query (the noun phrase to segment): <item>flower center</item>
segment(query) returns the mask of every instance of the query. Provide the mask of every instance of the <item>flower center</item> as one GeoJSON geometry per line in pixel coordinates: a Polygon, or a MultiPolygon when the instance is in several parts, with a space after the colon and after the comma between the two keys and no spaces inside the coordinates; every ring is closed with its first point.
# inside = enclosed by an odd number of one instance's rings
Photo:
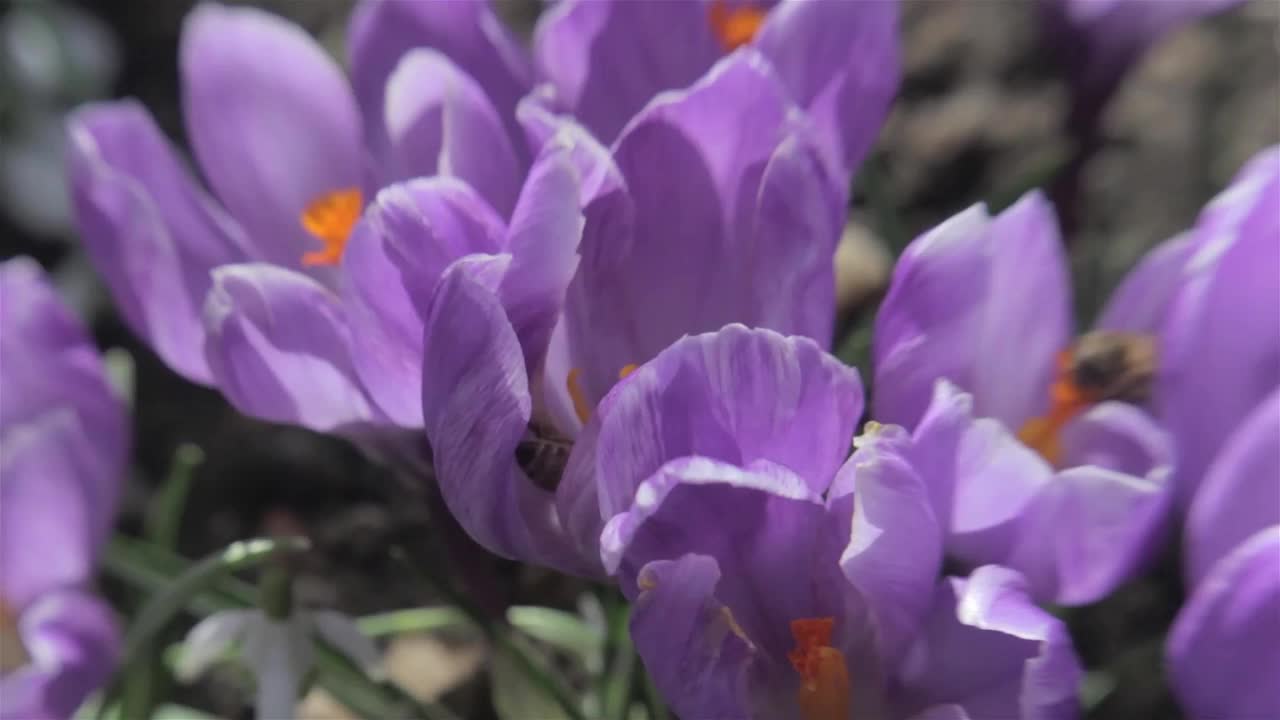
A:
{"type": "Polygon", "coordinates": [[[1115,331],[1094,331],[1081,336],[1072,346],[1058,355],[1058,375],[1050,387],[1050,408],[1044,415],[1031,419],[1020,428],[1018,438],[1056,467],[1062,456],[1061,432],[1072,419],[1095,404],[1111,400],[1144,406],[1149,400],[1157,363],[1156,339],[1147,335],[1115,331]]]}
{"type": "Polygon", "coordinates": [[[835,621],[832,617],[796,619],[791,622],[791,630],[797,644],[787,657],[802,679],[797,698],[803,720],[847,720],[850,714],[851,692],[847,665],[843,654],[830,644],[835,621]]]}
{"type": "MultiPolygon", "coordinates": [[[[580,368],[573,368],[567,373],[566,386],[572,402],[575,413],[580,421],[585,425],[590,418],[592,406],[582,385],[581,376],[582,372],[580,368]]],[[[637,369],[637,364],[627,364],[620,369],[618,375],[620,380],[624,379],[637,369]]]]}
{"type": "Polygon", "coordinates": [[[0,598],[0,675],[7,674],[28,664],[31,659],[19,633],[17,614],[0,598]]]}
{"type": "Polygon", "coordinates": [[[305,230],[322,242],[324,246],[322,250],[304,253],[301,260],[303,266],[335,265],[341,260],[346,244],[363,208],[363,198],[359,188],[346,188],[323,194],[313,200],[304,210],[300,219],[305,230]]]}
{"type": "Polygon", "coordinates": [[[726,0],[714,0],[709,8],[708,21],[714,33],[726,52],[730,52],[750,42],[764,22],[768,11],[757,7],[746,5],[730,8],[726,0]]]}

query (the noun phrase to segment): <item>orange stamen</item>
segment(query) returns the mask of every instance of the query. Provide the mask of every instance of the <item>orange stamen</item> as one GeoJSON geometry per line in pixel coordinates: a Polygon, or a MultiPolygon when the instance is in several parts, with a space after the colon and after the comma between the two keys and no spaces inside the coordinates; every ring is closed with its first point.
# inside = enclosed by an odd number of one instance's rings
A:
{"type": "Polygon", "coordinates": [[[30,664],[31,658],[20,634],[18,613],[0,598],[0,674],[6,674],[30,664]]]}
{"type": "Polygon", "coordinates": [[[340,261],[347,242],[363,208],[363,198],[359,188],[347,188],[324,194],[312,201],[304,210],[301,217],[301,223],[304,229],[322,242],[325,246],[322,250],[305,253],[302,257],[303,266],[334,265],[340,261]]]}
{"type": "Polygon", "coordinates": [[[627,364],[622,367],[619,372],[619,380],[625,379],[633,372],[639,367],[635,364],[627,364]]]}
{"type": "Polygon", "coordinates": [[[1074,381],[1070,371],[1070,352],[1062,352],[1058,358],[1059,370],[1058,376],[1050,388],[1050,407],[1046,414],[1029,420],[1019,429],[1018,436],[1023,443],[1037,452],[1051,464],[1057,466],[1061,460],[1062,452],[1060,436],[1062,430],[1070,421],[1097,401],[1095,393],[1081,387],[1074,381]]]}
{"type": "Polygon", "coordinates": [[[592,407],[581,384],[581,376],[582,372],[580,368],[574,368],[569,371],[566,380],[566,386],[574,407],[575,414],[582,423],[586,424],[590,416],[592,407]]]}
{"type": "Polygon", "coordinates": [[[714,0],[709,9],[708,22],[726,52],[730,52],[750,42],[763,24],[767,14],[765,10],[752,6],[729,7],[727,0],[714,0]]]}
{"type": "Polygon", "coordinates": [[[797,699],[804,720],[847,720],[850,714],[851,692],[847,663],[842,653],[830,645],[835,620],[831,617],[798,619],[791,622],[791,630],[797,646],[788,654],[788,658],[801,678],[797,699]]]}

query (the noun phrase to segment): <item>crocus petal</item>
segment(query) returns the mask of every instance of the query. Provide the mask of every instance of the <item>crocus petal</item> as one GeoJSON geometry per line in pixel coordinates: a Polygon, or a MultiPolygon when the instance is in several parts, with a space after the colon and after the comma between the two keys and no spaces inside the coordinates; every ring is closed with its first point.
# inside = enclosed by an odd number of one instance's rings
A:
{"type": "Polygon", "coordinates": [[[876,138],[900,81],[897,2],[812,2],[789,0],[771,10],[754,43],[773,64],[795,102],[806,109],[848,171],[856,169],[876,138]]]}
{"type": "Polygon", "coordinates": [[[531,85],[531,64],[524,49],[493,11],[491,3],[474,0],[450,2],[406,2],[398,0],[364,0],[355,9],[348,28],[347,45],[354,90],[364,115],[366,131],[372,135],[370,142],[377,147],[377,131],[383,127],[384,93],[390,76],[405,54],[415,48],[429,47],[441,53],[479,84],[516,138],[513,109],[531,85]]]}
{"type": "Polygon", "coordinates": [[[512,217],[507,237],[507,248],[513,259],[499,289],[499,296],[520,341],[528,368],[538,368],[563,304],[566,290],[578,266],[577,250],[585,220],[579,206],[579,177],[570,144],[551,141],[543,150],[531,169],[512,217]]]}
{"type": "Polygon", "coordinates": [[[372,411],[349,358],[351,337],[340,299],[316,281],[297,272],[265,264],[226,265],[214,272],[214,283],[204,311],[208,338],[206,351],[218,385],[230,402],[243,413],[269,421],[295,424],[324,432],[372,419],[372,411]]]}
{"type": "Polygon", "coordinates": [[[387,81],[385,118],[388,146],[382,182],[444,173],[463,180],[473,187],[505,218],[510,214],[515,202],[523,169],[519,166],[511,138],[500,117],[479,85],[444,55],[429,49],[416,49],[406,54],[387,81]]]}
{"type": "Polygon", "coordinates": [[[1280,636],[1280,537],[1280,525],[1261,530],[1217,563],[1202,581],[1174,623],[1166,648],[1166,659],[1170,672],[1172,689],[1190,718],[1268,718],[1280,716],[1280,689],[1270,679],[1280,676],[1280,646],[1274,640],[1280,636]]]}
{"type": "Polygon", "coordinates": [[[421,383],[423,372],[423,328],[428,306],[441,276],[451,262],[466,255],[499,253],[503,245],[504,225],[493,209],[468,186],[453,178],[434,177],[417,179],[383,189],[357,225],[342,258],[346,281],[342,295],[349,315],[353,345],[351,360],[367,391],[383,412],[398,424],[408,427],[422,426],[421,383]]]}
{"type": "Polygon", "coordinates": [[[1184,545],[1188,583],[1197,586],[1215,564],[1246,538],[1262,528],[1280,523],[1280,413],[1280,389],[1276,389],[1246,418],[1209,468],[1188,512],[1184,545]]]}
{"type": "Polygon", "coordinates": [[[1280,146],[1260,153],[1240,173],[1231,186],[1204,209],[1195,231],[1196,251],[1187,264],[1184,284],[1171,316],[1157,392],[1167,424],[1177,440],[1179,453],[1175,485],[1180,509],[1185,509],[1220,447],[1256,403],[1280,384],[1280,327],[1273,312],[1277,295],[1275,269],[1280,266],[1280,146]]]}
{"type": "Polygon", "coordinates": [[[534,56],[539,74],[555,85],[557,101],[606,143],[613,140],[634,114],[659,92],[689,85],[717,60],[722,51],[712,31],[706,4],[695,0],[679,0],[661,3],[627,2],[597,2],[593,0],[570,0],[555,5],[539,21],[534,36],[534,56]]]}
{"type": "Polygon", "coordinates": [[[634,206],[633,221],[620,228],[612,223],[593,228],[590,213],[582,247],[584,283],[581,300],[568,305],[570,344],[582,358],[585,393],[593,400],[600,398],[616,380],[618,368],[647,360],[685,333],[712,331],[734,321],[790,334],[810,333],[826,345],[833,317],[831,266],[843,201],[812,144],[811,128],[785,95],[766,62],[755,51],[743,50],[724,60],[688,91],[665,93],[637,116],[619,138],[614,154],[634,206]]]}
{"type": "Polygon", "coordinates": [[[1052,470],[1044,460],[1021,443],[1001,424],[990,418],[973,419],[971,397],[946,381],[939,381],[934,399],[915,432],[908,456],[930,490],[939,520],[947,530],[946,548],[949,554],[971,564],[999,562],[1007,557],[1024,514],[1035,499],[1052,480],[1052,470]]]}
{"type": "Polygon", "coordinates": [[[0,490],[0,592],[6,605],[19,609],[51,589],[87,582],[92,576],[99,544],[105,537],[105,525],[117,493],[109,490],[120,478],[103,476],[122,469],[97,467],[86,429],[70,409],[51,410],[36,420],[5,433],[0,461],[3,479],[0,490]],[[107,508],[99,508],[99,500],[110,503],[107,508]]]}
{"type": "Polygon", "coordinates": [[[184,115],[191,144],[206,179],[232,215],[242,224],[263,258],[286,267],[299,267],[301,255],[317,248],[317,241],[306,233],[299,221],[305,208],[324,194],[362,186],[360,119],[353,96],[340,68],[302,28],[262,10],[201,4],[188,16],[183,29],[180,51],[184,115]]]}
{"type": "Polygon", "coordinates": [[[211,282],[208,272],[219,265],[249,259],[248,244],[240,228],[197,187],[148,112],[136,100],[92,105],[79,110],[68,120],[68,173],[78,226],[90,258],[109,286],[118,309],[131,327],[173,368],[192,381],[208,384],[212,379],[203,354],[204,333],[199,314],[211,282]]]}
{"type": "Polygon", "coordinates": [[[908,707],[940,703],[958,703],[972,718],[1022,718],[1026,720],[1051,720],[1075,718],[1078,711],[1077,688],[1083,673],[1064,624],[1029,601],[1025,582],[1016,572],[997,566],[983,566],[964,579],[953,578],[941,580],[934,595],[932,610],[916,643],[899,670],[895,695],[908,707]]]}
{"type": "Polygon", "coordinates": [[[1126,277],[1119,287],[1112,293],[1096,324],[1101,329],[1154,334],[1161,333],[1182,278],[1182,270],[1194,249],[1190,235],[1184,234],[1164,242],[1148,253],[1126,277]]]}
{"type": "Polygon", "coordinates": [[[353,619],[343,613],[335,611],[315,611],[308,614],[318,635],[367,673],[375,677],[381,674],[380,666],[381,653],[373,640],[363,633],[353,619]]]}
{"type": "Polygon", "coordinates": [[[515,451],[528,428],[532,407],[522,353],[516,334],[496,296],[469,276],[466,266],[450,268],[441,281],[426,321],[423,388],[423,406],[426,434],[433,450],[437,479],[448,508],[471,537],[489,550],[502,555],[555,566],[573,573],[598,574],[598,560],[590,555],[581,556],[565,547],[549,492],[535,486],[516,462],[515,451]]]}
{"type": "Polygon", "coordinates": [[[736,633],[732,614],[714,595],[722,573],[713,557],[689,554],[674,560],[655,561],[643,566],[639,576],[640,592],[634,603],[630,624],[637,651],[647,668],[655,686],[678,716],[690,718],[734,718],[746,716],[742,700],[747,696],[746,665],[753,652],[750,643],[736,633]]]}
{"type": "Polygon", "coordinates": [[[23,612],[19,622],[21,640],[31,656],[31,663],[0,677],[0,720],[30,720],[34,718],[70,718],[89,695],[104,684],[116,667],[121,641],[113,613],[108,605],[92,595],[79,591],[65,591],[45,595],[23,612]]]}
{"type": "Polygon", "coordinates": [[[183,642],[182,653],[174,674],[185,682],[191,682],[201,675],[241,640],[250,621],[258,615],[256,610],[241,609],[216,612],[197,623],[187,634],[183,642]]]}
{"type": "Polygon", "coordinates": [[[890,663],[896,661],[914,635],[920,619],[927,611],[931,592],[942,563],[943,533],[934,514],[929,494],[922,480],[904,459],[883,444],[874,444],[859,449],[840,471],[840,475],[851,475],[853,511],[848,543],[839,562],[848,582],[857,589],[873,614],[880,657],[890,663]]]}
{"type": "MultiPolygon", "coordinates": [[[[824,492],[845,457],[864,399],[856,371],[823,352],[817,344],[806,338],[785,338],[771,331],[731,325],[718,332],[684,338],[635,371],[598,407],[567,467],[559,498],[569,525],[591,520],[570,512],[582,494],[599,493],[599,514],[593,519],[596,524],[630,508],[638,485],[670,460],[695,455],[743,466],[762,459],[790,469],[814,494],[824,492]]],[[[590,531],[575,529],[575,537],[590,537],[590,531]]]]}
{"type": "Polygon", "coordinates": [[[1056,354],[1067,346],[1071,323],[1070,298],[1066,264],[1052,207],[1042,195],[1034,191],[993,219],[981,205],[966,210],[913,241],[900,259],[876,322],[874,346],[877,391],[875,414],[878,420],[914,427],[930,401],[935,379],[946,378],[973,394],[976,413],[1015,428],[1047,408],[1056,354]]]}
{"type": "Polygon", "coordinates": [[[652,561],[676,559],[690,552],[715,558],[722,575],[715,595],[728,607],[747,638],[773,658],[782,658],[794,644],[788,625],[795,618],[840,616],[849,589],[835,562],[845,539],[838,536],[821,499],[809,491],[801,479],[785,469],[762,460],[746,468],[699,457],[672,460],[641,485],[630,508],[610,521],[601,536],[601,554],[607,570],[618,573],[624,592],[633,597],[637,591],[640,570],[652,561]]]}

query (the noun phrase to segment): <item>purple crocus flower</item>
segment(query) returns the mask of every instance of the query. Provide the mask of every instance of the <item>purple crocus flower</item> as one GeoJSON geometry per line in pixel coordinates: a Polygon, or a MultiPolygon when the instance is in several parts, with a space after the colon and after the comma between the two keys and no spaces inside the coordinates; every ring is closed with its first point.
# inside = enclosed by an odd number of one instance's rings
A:
{"type": "Polygon", "coordinates": [[[635,604],[631,635],[659,690],[680,716],[692,718],[915,718],[1073,717],[1080,670],[1063,624],[1029,603],[1021,577],[1003,567],[982,567],[967,579],[940,579],[942,537],[925,484],[898,450],[897,427],[861,438],[858,451],[846,459],[863,400],[858,376],[810,340],[732,325],[717,332],[683,338],[633,373],[599,405],[581,443],[592,449],[590,461],[576,468],[592,479],[582,485],[574,523],[595,530],[607,518],[600,543],[605,565],[635,604]]]}
{"type": "Polygon", "coordinates": [[[1045,39],[1061,57],[1074,97],[1073,116],[1076,124],[1092,125],[1129,70],[1141,57],[1146,50],[1167,34],[1197,19],[1241,4],[1244,0],[1039,0],[1045,39]]]}
{"type": "Polygon", "coordinates": [[[376,244],[386,226],[397,222],[421,229],[408,251],[419,278],[470,252],[504,247],[508,227],[521,226],[537,208],[516,209],[526,180],[538,184],[528,158],[541,150],[512,135],[504,119],[526,79],[519,73],[518,48],[483,3],[373,3],[362,5],[351,26],[354,91],[332,59],[301,28],[259,10],[204,4],[190,14],[182,32],[180,56],[184,114],[194,154],[216,200],[198,186],[144,108],[132,100],[88,106],[72,117],[69,167],[77,218],[91,258],[107,280],[123,316],[171,367],[195,382],[217,385],[238,409],[264,419],[359,435],[368,425],[421,427],[414,384],[399,391],[414,402],[382,408],[380,388],[363,387],[365,372],[405,361],[387,350],[386,335],[421,331],[397,325],[395,313],[409,291],[374,264],[378,251],[347,247],[376,244]],[[422,176],[436,176],[400,185],[374,196],[385,183],[422,176]],[[436,40],[447,54],[409,47],[436,40]],[[358,226],[367,200],[372,207],[358,226]],[[353,343],[365,351],[352,357],[353,343]]]}
{"type": "Polygon", "coordinates": [[[128,427],[123,404],[108,385],[102,363],[82,326],[62,304],[36,264],[26,258],[0,263],[0,466],[0,639],[3,649],[0,668],[0,719],[70,718],[82,701],[104,683],[114,668],[121,643],[112,610],[89,589],[100,551],[110,532],[127,457],[128,427]]]}
{"type": "Polygon", "coordinates": [[[539,21],[534,38],[534,56],[540,78],[552,84],[556,106],[571,112],[603,141],[615,139],[633,115],[657,93],[689,85],[724,54],[746,44],[755,47],[773,65],[791,99],[811,115],[828,151],[849,173],[856,169],[874,140],[900,80],[897,28],[897,3],[889,1],[801,0],[678,0],[656,3],[619,0],[564,0],[549,10],[539,21]]]}
{"type": "MultiPolygon", "coordinates": [[[[690,89],[662,95],[635,116],[607,154],[582,142],[573,156],[579,171],[584,223],[581,242],[521,263],[513,261],[499,281],[491,262],[468,258],[444,276],[426,322],[422,405],[440,487],[449,507],[473,537],[493,552],[578,572],[600,572],[594,537],[585,544],[570,541],[553,502],[559,472],[541,473],[516,457],[530,447],[552,453],[560,465],[597,402],[629,371],[687,333],[711,331],[735,321],[829,341],[833,319],[833,256],[844,208],[844,185],[828,167],[813,127],[789,99],[776,75],[760,53],[745,47],[722,61],[690,89]]],[[[554,117],[533,99],[521,108],[531,131],[554,117]]]]}
{"type": "Polygon", "coordinates": [[[1273,681],[1280,673],[1280,533],[1280,391],[1278,387],[1245,418],[1208,469],[1190,507],[1184,538],[1184,559],[1189,598],[1173,625],[1165,651],[1173,691],[1191,718],[1280,718],[1280,689],[1273,681]]]}

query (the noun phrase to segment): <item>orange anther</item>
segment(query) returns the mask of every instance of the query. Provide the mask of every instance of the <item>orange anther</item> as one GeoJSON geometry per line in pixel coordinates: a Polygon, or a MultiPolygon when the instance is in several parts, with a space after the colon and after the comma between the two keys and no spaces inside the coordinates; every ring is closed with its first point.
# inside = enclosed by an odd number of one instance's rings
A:
{"type": "Polygon", "coordinates": [[[727,0],[714,0],[709,8],[708,21],[714,33],[727,53],[750,42],[763,24],[767,14],[765,10],[747,4],[730,9],[727,0]]]}
{"type": "Polygon", "coordinates": [[[304,210],[301,217],[302,226],[325,245],[322,250],[305,253],[302,257],[303,266],[334,265],[340,261],[351,232],[359,218],[363,207],[362,193],[359,188],[348,188],[324,194],[312,201],[304,210]]]}

